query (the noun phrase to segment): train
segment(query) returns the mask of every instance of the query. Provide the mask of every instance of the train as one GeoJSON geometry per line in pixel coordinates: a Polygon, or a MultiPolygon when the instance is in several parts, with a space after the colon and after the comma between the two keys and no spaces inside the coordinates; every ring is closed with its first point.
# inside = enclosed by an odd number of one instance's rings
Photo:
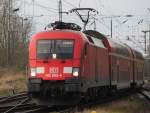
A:
{"type": "Polygon", "coordinates": [[[74,104],[80,102],[81,100],[94,98],[97,97],[101,97],[108,94],[122,90],[134,88],[140,88],[144,83],[143,76],[144,78],[144,59],[142,54],[138,51],[132,48],[127,45],[114,40],[110,38],[95,30],[89,30],[81,31],[81,27],[74,23],[54,22],[52,25],[53,29],[36,33],[31,39],[29,46],[29,56],[28,77],[28,81],[27,85],[28,87],[28,91],[38,103],[45,104],[61,105],[74,104]]]}
{"type": "Polygon", "coordinates": [[[145,65],[144,64],[145,68],[144,66],[145,70],[144,72],[145,72],[144,75],[144,76],[146,80],[150,80],[150,56],[146,56],[144,59],[144,63],[145,65]]]}

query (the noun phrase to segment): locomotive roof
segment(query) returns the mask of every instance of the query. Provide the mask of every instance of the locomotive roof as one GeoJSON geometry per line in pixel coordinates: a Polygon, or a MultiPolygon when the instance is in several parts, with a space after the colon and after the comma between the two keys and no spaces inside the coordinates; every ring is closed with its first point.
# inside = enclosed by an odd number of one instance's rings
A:
{"type": "Polygon", "coordinates": [[[32,36],[35,38],[41,37],[42,39],[42,37],[45,38],[43,36],[47,37],[47,34],[52,33],[50,34],[55,33],[53,34],[58,33],[64,33],[65,35],[65,33],[73,35],[82,35],[82,32],[80,31],[70,30],[64,29],[66,30],[48,30],[39,32],[32,36]]]}
{"type": "Polygon", "coordinates": [[[134,49],[131,50],[133,51],[136,58],[139,59],[144,59],[143,55],[141,55],[143,54],[138,51],[134,49]]]}
{"type": "Polygon", "coordinates": [[[82,32],[86,34],[86,35],[93,36],[95,38],[101,39],[106,38],[104,35],[97,31],[93,30],[86,30],[82,32]]]}
{"type": "Polygon", "coordinates": [[[122,43],[119,43],[119,42],[112,39],[105,38],[107,37],[106,36],[102,34],[97,31],[91,30],[87,30],[82,32],[85,33],[87,35],[91,36],[95,38],[97,38],[101,40],[106,39],[104,40],[108,40],[111,50],[111,52],[117,54],[129,57],[133,56],[130,54],[132,54],[130,48],[126,45],[122,43]]]}
{"type": "Polygon", "coordinates": [[[124,44],[116,41],[112,39],[108,39],[108,41],[112,49],[114,49],[111,51],[121,55],[129,57],[130,56],[131,56],[130,48],[124,44]]]}
{"type": "Polygon", "coordinates": [[[55,30],[47,30],[36,33],[36,34],[40,34],[52,32],[63,32],[76,33],[80,33],[82,31],[78,31],[67,29],[59,29],[55,30]]]}
{"type": "MultiPolygon", "coordinates": [[[[83,31],[79,31],[64,29],[60,29],[62,30],[49,30],[40,32],[34,35],[33,38],[34,36],[37,37],[45,38],[41,36],[44,36],[42,35],[46,36],[46,34],[51,33],[60,33],[65,32],[72,35],[72,34],[78,36],[76,35],[81,35],[85,34],[89,36],[91,36],[98,39],[102,40],[104,39],[108,40],[109,44],[111,48],[111,52],[119,54],[125,56],[130,57],[131,55],[132,54],[130,49],[132,49],[132,50],[134,54],[137,59],[143,59],[143,55],[139,52],[138,51],[133,49],[127,45],[120,42],[113,40],[115,39],[110,39],[106,38],[106,36],[102,34],[97,31],[92,30],[88,30],[81,32],[83,31]]],[[[75,36],[74,38],[76,38],[75,36]]]]}
{"type": "Polygon", "coordinates": [[[137,50],[134,49],[126,44],[120,42],[116,42],[118,41],[112,39],[108,39],[109,43],[112,49],[113,48],[116,50],[114,51],[122,55],[130,57],[128,56],[131,56],[132,53],[130,52],[132,51],[134,55],[135,58],[138,59],[143,59],[143,57],[142,53],[141,53],[137,50]]]}

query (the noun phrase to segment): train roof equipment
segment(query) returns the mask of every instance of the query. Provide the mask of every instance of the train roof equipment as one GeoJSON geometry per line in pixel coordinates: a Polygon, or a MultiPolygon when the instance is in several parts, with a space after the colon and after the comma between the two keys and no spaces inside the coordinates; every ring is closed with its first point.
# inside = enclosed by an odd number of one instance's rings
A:
{"type": "Polygon", "coordinates": [[[69,12],[69,13],[73,13],[77,14],[77,15],[81,20],[84,24],[83,29],[84,30],[86,30],[86,27],[89,22],[90,19],[95,17],[98,13],[98,11],[92,8],[73,8],[75,9],[71,9],[69,12]],[[86,10],[87,14],[84,13],[86,10]]]}
{"type": "MultiPolygon", "coordinates": [[[[60,21],[56,21],[53,23],[51,23],[47,25],[48,28],[52,28],[53,30],[62,29],[66,29],[78,31],[81,31],[81,27],[78,25],[74,23],[67,23],[60,21]]],[[[45,29],[46,29],[46,28],[45,27],[45,29]]]]}

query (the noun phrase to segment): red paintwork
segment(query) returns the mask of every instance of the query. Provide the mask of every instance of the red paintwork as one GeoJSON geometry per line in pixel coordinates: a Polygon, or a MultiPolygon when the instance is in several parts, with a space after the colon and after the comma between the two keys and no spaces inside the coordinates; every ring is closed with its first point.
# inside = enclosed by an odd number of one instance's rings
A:
{"type": "Polygon", "coordinates": [[[144,69],[143,71],[144,67],[144,60],[142,59],[144,59],[142,55],[141,56],[141,52],[140,54],[137,50],[132,50],[133,52],[134,61],[133,65],[135,66],[133,66],[134,70],[133,68],[134,72],[134,80],[138,85],[142,83],[144,79],[144,75],[143,77],[144,73],[144,69]]]}
{"type": "Polygon", "coordinates": [[[63,31],[59,30],[54,30],[56,31],[51,31],[41,32],[34,35],[31,40],[29,47],[29,61],[30,67],[45,67],[45,73],[43,74],[37,74],[36,78],[42,78],[44,80],[63,80],[67,77],[72,77],[72,74],[63,74],[63,67],[80,67],[80,59],[83,46],[84,42],[85,44],[85,39],[84,39],[80,36],[84,35],[79,32],[66,30],[63,31]],[[39,39],[71,39],[75,40],[74,51],[74,59],[66,59],[64,64],[61,59],[54,59],[48,60],[48,63],[43,63],[43,60],[36,60],[36,44],[37,40],[41,40],[39,39]],[[59,74],[62,74],[62,76],[58,77],[50,77],[49,72],[49,68],[51,67],[58,67],[59,69],[59,74]]]}
{"type": "MultiPolygon", "coordinates": [[[[137,52],[125,44],[117,43],[117,41],[113,41],[112,39],[109,39],[105,42],[107,42],[107,46],[110,54],[116,54],[114,55],[109,55],[109,59],[110,71],[111,79],[112,84],[113,84],[120,88],[129,87],[131,83],[137,83],[139,81],[143,81],[143,72],[144,68],[143,63],[144,65],[142,54],[140,53],[138,54],[142,57],[140,58],[136,57],[135,52],[137,52]],[[135,70],[139,70],[141,72],[139,76],[139,78],[137,81],[137,71],[135,70]],[[124,54],[122,54],[122,51],[124,51],[124,54]],[[125,83],[126,85],[123,84],[125,83]],[[120,56],[121,54],[121,58],[120,56]]],[[[142,83],[143,82],[139,83],[142,84],[142,83]]]]}
{"type": "Polygon", "coordinates": [[[85,35],[81,32],[80,31],[64,30],[53,30],[55,31],[51,31],[41,32],[36,34],[32,37],[29,48],[29,61],[30,67],[45,67],[45,72],[44,74],[40,74],[35,77],[40,78],[44,80],[64,80],[69,77],[72,77],[72,74],[63,74],[63,67],[80,67],[80,77],[86,81],[86,87],[91,87],[96,85],[93,84],[99,84],[101,83],[106,86],[111,85],[115,85],[120,88],[128,87],[130,84],[136,81],[143,80],[143,73],[142,75],[138,75],[138,70],[140,74],[141,73],[143,72],[143,61],[142,57],[141,59],[137,57],[137,52],[126,45],[117,43],[117,42],[111,40],[106,38],[100,39],[102,40],[105,47],[98,47],[93,44],[93,43],[89,42],[85,35]],[[67,59],[65,63],[63,63],[61,59],[56,59],[48,60],[48,63],[43,63],[43,60],[36,60],[36,41],[41,39],[71,39],[75,40],[74,51],[74,55],[73,59],[67,59]],[[54,66],[59,67],[60,71],[61,72],[58,73],[63,75],[59,77],[53,77],[49,76],[49,67],[56,67],[54,66]],[[88,55],[84,56],[84,49],[86,44],[88,44],[87,47],[87,54],[88,55]],[[140,60],[141,61],[136,61],[136,60],[140,60]],[[124,51],[124,53],[121,52],[124,51]]]}

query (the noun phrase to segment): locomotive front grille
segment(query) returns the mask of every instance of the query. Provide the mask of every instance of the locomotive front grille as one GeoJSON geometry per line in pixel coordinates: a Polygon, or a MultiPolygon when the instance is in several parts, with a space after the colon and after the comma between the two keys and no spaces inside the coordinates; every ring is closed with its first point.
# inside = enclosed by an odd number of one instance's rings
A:
{"type": "Polygon", "coordinates": [[[33,79],[29,80],[28,85],[29,92],[42,92],[52,94],[52,95],[61,93],[62,94],[60,95],[65,94],[68,92],[79,92],[80,90],[80,81],[77,79],[76,79],[69,78],[65,80],[53,81],[55,80],[51,81],[43,81],[40,79],[33,79]]]}

